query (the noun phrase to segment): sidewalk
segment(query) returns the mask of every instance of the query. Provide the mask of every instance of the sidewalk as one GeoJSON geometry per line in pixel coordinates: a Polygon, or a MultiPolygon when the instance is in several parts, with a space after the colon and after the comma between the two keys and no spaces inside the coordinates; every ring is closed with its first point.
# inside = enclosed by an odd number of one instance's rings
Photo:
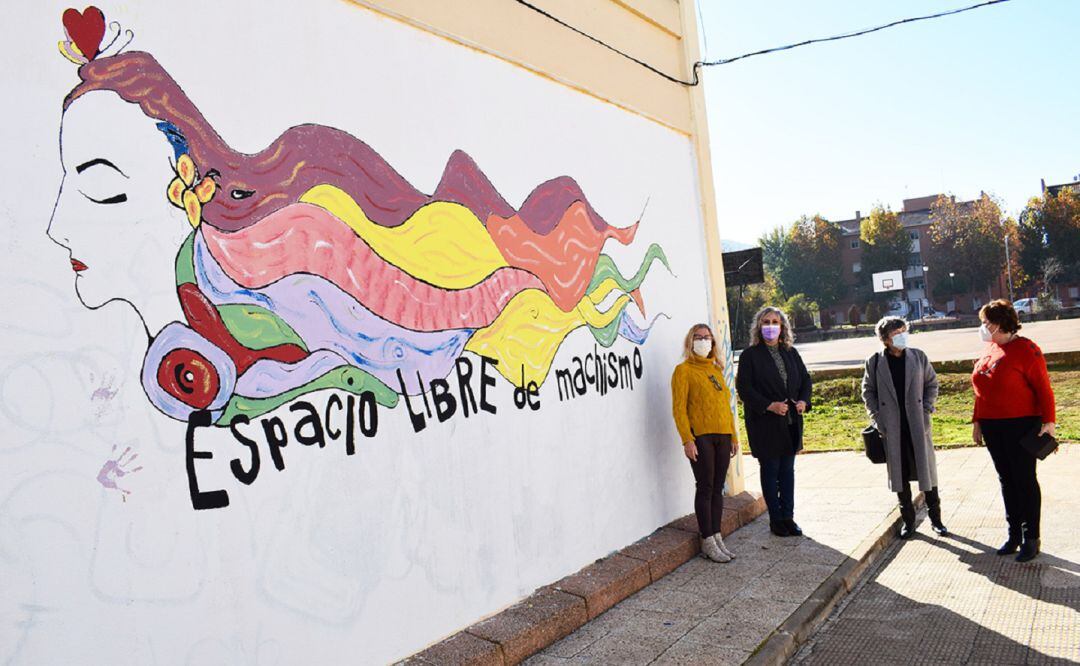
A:
{"type": "MultiPolygon", "coordinates": [[[[779,538],[769,533],[767,516],[760,517],[725,540],[738,559],[726,565],[695,558],[524,662],[534,666],[570,664],[741,664],[769,637],[784,638],[773,632],[796,614],[793,626],[802,624],[801,615],[826,603],[824,614],[835,600],[817,598],[825,581],[832,580],[837,587],[830,594],[838,597],[859,570],[859,561],[882,547],[879,538],[895,521],[895,496],[886,489],[883,467],[870,464],[860,453],[842,452],[799,456],[796,465],[796,517],[806,536],[802,538],[779,538]]],[[[749,490],[757,493],[757,466],[748,458],[747,475],[749,490]]]]}
{"type": "Polygon", "coordinates": [[[1023,565],[993,552],[1005,539],[1003,512],[994,469],[984,449],[965,449],[937,453],[945,521],[953,535],[939,538],[921,525],[917,540],[895,543],[816,635],[800,650],[793,663],[808,664],[1063,664],[1080,662],[1080,509],[1080,445],[1070,445],[1038,465],[1042,493],[1042,555],[1023,565]]]}

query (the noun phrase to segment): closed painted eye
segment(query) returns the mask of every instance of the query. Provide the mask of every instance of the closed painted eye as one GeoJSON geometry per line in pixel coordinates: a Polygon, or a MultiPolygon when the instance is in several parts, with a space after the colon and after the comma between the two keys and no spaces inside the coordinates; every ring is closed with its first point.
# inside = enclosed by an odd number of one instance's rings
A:
{"type": "Polygon", "coordinates": [[[97,199],[88,195],[85,193],[80,191],[80,193],[89,200],[98,204],[117,204],[127,202],[127,197],[126,193],[122,193],[102,199],[97,199]]]}

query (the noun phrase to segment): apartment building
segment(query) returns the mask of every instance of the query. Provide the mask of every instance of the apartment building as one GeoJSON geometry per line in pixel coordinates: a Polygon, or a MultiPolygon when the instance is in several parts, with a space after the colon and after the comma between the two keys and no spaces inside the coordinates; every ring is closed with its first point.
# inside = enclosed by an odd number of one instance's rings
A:
{"type": "MultiPolygon", "coordinates": [[[[972,314],[991,298],[1008,297],[1007,277],[1003,276],[988,290],[956,295],[946,299],[933,299],[933,288],[942,282],[955,279],[949,263],[948,252],[934,247],[929,234],[931,207],[940,195],[935,194],[904,200],[898,215],[911,240],[911,247],[906,266],[896,268],[903,270],[904,290],[896,292],[891,311],[912,319],[918,319],[931,312],[972,314]]],[[[823,314],[831,314],[833,324],[848,323],[848,312],[852,303],[864,307],[865,301],[857,297],[857,286],[862,276],[861,262],[863,245],[860,240],[861,212],[857,210],[854,218],[836,222],[843,232],[842,248],[843,276],[848,295],[845,300],[825,310],[823,314]]],[[[970,205],[974,202],[962,202],[961,206],[970,205]]]]}

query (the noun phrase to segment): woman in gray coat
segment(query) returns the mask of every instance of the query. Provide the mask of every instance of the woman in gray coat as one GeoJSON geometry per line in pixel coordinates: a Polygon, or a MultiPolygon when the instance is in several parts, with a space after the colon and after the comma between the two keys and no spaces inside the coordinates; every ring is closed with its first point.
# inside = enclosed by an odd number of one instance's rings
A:
{"type": "Polygon", "coordinates": [[[871,421],[881,434],[885,443],[889,488],[898,495],[903,524],[900,531],[901,538],[910,539],[914,534],[915,513],[909,481],[918,481],[920,490],[924,492],[930,520],[936,534],[948,534],[942,521],[935,456],[931,435],[931,417],[939,388],[936,374],[925,353],[907,346],[907,322],[900,317],[885,317],[876,324],[876,332],[886,349],[867,358],[862,384],[862,398],[871,421]]]}

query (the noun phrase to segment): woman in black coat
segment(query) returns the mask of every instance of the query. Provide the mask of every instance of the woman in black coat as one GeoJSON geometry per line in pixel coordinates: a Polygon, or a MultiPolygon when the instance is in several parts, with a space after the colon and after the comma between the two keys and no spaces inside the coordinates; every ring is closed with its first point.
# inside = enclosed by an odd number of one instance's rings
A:
{"type": "Polygon", "coordinates": [[[793,346],[794,336],[787,316],[778,308],[765,306],[755,315],[750,334],[750,344],[739,357],[736,384],[738,395],[743,403],[746,432],[752,455],[759,461],[762,490],[769,510],[771,531],[778,536],[798,536],[803,533],[793,519],[794,507],[794,457],[802,448],[803,414],[811,408],[811,378],[800,356],[793,346]]]}

